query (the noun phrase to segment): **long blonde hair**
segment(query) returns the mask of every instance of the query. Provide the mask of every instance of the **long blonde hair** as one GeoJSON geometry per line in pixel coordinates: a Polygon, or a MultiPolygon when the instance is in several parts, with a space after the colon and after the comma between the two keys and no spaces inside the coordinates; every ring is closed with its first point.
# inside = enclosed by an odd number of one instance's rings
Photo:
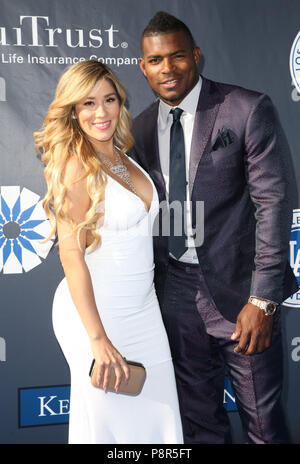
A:
{"type": "Polygon", "coordinates": [[[100,79],[107,79],[113,86],[117,94],[120,105],[120,114],[118,124],[114,136],[114,142],[123,154],[133,147],[133,138],[130,131],[132,122],[130,114],[125,106],[126,96],[123,86],[119,80],[109,67],[95,60],[87,60],[71,66],[63,73],[57,85],[55,97],[43,122],[41,130],[34,133],[35,148],[45,165],[44,173],[48,189],[42,203],[45,211],[53,226],[50,235],[44,241],[48,240],[56,233],[56,218],[72,223],[73,231],[78,233],[77,238],[83,228],[90,231],[94,239],[88,251],[93,251],[101,242],[100,236],[97,230],[97,224],[101,215],[97,209],[107,181],[107,176],[101,167],[99,159],[91,144],[74,117],[74,108],[76,103],[87,97],[90,91],[100,79]],[[87,191],[91,201],[90,205],[83,222],[76,224],[63,210],[66,193],[66,188],[63,184],[62,179],[66,163],[71,156],[78,157],[85,170],[87,191]]]}

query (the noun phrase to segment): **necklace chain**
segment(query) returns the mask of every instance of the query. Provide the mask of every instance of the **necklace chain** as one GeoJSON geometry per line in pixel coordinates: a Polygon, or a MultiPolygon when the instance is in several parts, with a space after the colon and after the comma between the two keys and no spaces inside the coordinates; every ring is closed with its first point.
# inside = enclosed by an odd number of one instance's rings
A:
{"type": "Polygon", "coordinates": [[[119,153],[117,149],[115,147],[113,151],[115,156],[117,164],[113,164],[108,158],[107,156],[102,153],[103,152],[97,151],[97,152],[101,157],[101,159],[105,165],[109,168],[110,171],[116,175],[127,184],[132,192],[136,194],[136,190],[133,184],[129,173],[127,168],[123,162],[119,153]]]}

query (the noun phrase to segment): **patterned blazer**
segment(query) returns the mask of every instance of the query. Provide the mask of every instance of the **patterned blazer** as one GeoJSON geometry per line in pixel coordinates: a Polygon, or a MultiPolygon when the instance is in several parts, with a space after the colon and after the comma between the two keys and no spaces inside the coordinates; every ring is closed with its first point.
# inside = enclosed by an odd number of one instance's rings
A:
{"type": "MultiPolygon", "coordinates": [[[[290,231],[293,208],[297,207],[298,196],[289,148],[274,107],[268,96],[236,86],[214,82],[203,77],[203,81],[196,113],[192,138],[189,172],[189,184],[192,206],[198,201],[204,202],[204,241],[197,249],[199,263],[212,298],[220,312],[228,319],[234,321],[250,295],[267,299],[280,303],[298,290],[298,284],[288,261],[290,231]]],[[[134,147],[130,155],[149,173],[155,183],[161,203],[166,199],[164,178],[161,170],[158,149],[157,122],[159,100],[156,101],[133,120],[134,147]]],[[[164,284],[168,262],[168,240],[166,236],[154,236],[155,282],[158,299],[163,302],[164,284]]],[[[197,228],[195,206],[192,215],[192,227],[197,228]]]]}

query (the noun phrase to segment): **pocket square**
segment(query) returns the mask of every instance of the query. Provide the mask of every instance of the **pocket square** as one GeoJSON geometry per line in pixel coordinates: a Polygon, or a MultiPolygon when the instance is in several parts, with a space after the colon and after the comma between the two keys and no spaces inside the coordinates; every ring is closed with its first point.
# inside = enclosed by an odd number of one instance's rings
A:
{"type": "Polygon", "coordinates": [[[212,145],[212,151],[214,151],[221,147],[225,147],[229,145],[233,142],[233,139],[229,132],[229,130],[223,126],[221,130],[219,129],[215,140],[213,144],[212,145]]]}

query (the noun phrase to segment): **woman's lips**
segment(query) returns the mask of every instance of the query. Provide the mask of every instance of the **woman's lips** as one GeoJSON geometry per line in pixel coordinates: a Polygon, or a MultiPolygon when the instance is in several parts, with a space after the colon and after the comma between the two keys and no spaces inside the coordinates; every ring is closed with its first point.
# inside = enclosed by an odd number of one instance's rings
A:
{"type": "Polygon", "coordinates": [[[106,121],[104,122],[100,122],[102,123],[98,122],[93,124],[95,128],[101,131],[106,130],[110,127],[111,123],[111,121],[106,121]]]}

